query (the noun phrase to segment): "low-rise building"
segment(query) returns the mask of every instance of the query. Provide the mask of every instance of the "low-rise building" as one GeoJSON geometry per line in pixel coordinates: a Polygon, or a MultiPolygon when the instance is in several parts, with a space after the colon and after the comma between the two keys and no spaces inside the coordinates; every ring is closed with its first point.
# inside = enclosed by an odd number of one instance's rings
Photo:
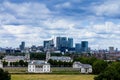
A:
{"type": "Polygon", "coordinates": [[[76,69],[80,70],[80,73],[92,73],[92,66],[89,64],[83,64],[79,62],[74,62],[73,64],[73,68],[76,69]]]}
{"type": "Polygon", "coordinates": [[[72,62],[74,60],[70,58],[72,57],[60,56],[61,57],[55,56],[51,56],[50,59],[58,61],[67,62],[72,62]]]}
{"type": "Polygon", "coordinates": [[[34,61],[30,61],[28,64],[28,72],[37,73],[49,73],[50,71],[50,64],[45,61],[39,60],[32,60],[34,61]]]}
{"type": "Polygon", "coordinates": [[[25,57],[23,56],[6,56],[2,59],[7,62],[16,62],[21,60],[25,60],[25,57]]]}

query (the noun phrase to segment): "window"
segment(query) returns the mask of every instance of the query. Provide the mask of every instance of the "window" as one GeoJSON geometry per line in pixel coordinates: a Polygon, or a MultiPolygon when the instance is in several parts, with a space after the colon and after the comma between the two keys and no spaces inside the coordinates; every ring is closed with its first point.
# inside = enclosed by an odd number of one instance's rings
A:
{"type": "Polygon", "coordinates": [[[46,70],[49,72],[49,69],[46,70]]]}
{"type": "Polygon", "coordinates": [[[49,68],[49,65],[46,67],[49,68]]]}
{"type": "Polygon", "coordinates": [[[29,68],[31,68],[31,65],[29,65],[29,68]]]}
{"type": "Polygon", "coordinates": [[[46,68],[46,65],[44,65],[44,68],[46,68]]]}
{"type": "Polygon", "coordinates": [[[46,71],[46,69],[43,70],[46,71]]]}
{"type": "Polygon", "coordinates": [[[31,70],[32,69],[29,69],[29,73],[31,70]]]}

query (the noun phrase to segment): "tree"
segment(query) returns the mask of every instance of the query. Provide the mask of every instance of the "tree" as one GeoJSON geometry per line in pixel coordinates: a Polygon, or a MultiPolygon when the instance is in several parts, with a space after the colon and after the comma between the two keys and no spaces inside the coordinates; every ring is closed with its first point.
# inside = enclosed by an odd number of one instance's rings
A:
{"type": "Polygon", "coordinates": [[[117,66],[113,65],[115,66],[110,66],[108,67],[101,73],[96,77],[93,79],[98,80],[120,80],[120,76],[119,71],[118,72],[116,68],[115,67],[117,66]]]}
{"type": "Polygon", "coordinates": [[[34,60],[45,60],[46,58],[46,54],[44,53],[31,53],[30,56],[31,59],[34,60]]]}
{"type": "Polygon", "coordinates": [[[93,65],[93,63],[98,59],[94,57],[77,57],[79,58],[75,58],[74,61],[78,61],[82,63],[87,64],[93,65]]]}
{"type": "Polygon", "coordinates": [[[11,76],[8,72],[3,70],[3,69],[0,68],[0,80],[11,80],[11,76]]]}
{"type": "Polygon", "coordinates": [[[105,70],[105,69],[108,65],[106,61],[102,60],[98,60],[94,62],[92,68],[93,66],[93,72],[94,74],[98,74],[105,70]]]}
{"type": "Polygon", "coordinates": [[[13,62],[13,64],[16,68],[17,66],[18,68],[19,62],[15,61],[17,62],[13,62]]]}
{"type": "Polygon", "coordinates": [[[8,62],[4,61],[3,60],[3,65],[5,68],[8,64],[8,62]]]}
{"type": "Polygon", "coordinates": [[[24,66],[27,67],[28,66],[28,62],[24,62],[24,66]]]}
{"type": "Polygon", "coordinates": [[[19,61],[19,65],[23,67],[24,66],[24,62],[25,61],[21,60],[19,61]]]}

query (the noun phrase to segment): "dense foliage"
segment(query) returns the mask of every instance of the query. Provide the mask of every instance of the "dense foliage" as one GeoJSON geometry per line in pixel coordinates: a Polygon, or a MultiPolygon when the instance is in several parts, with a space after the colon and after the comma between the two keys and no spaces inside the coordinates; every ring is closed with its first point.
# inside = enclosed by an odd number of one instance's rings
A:
{"type": "Polygon", "coordinates": [[[0,68],[0,80],[11,80],[11,76],[8,72],[3,70],[3,69],[0,68]]]}
{"type": "Polygon", "coordinates": [[[46,56],[46,54],[44,53],[30,53],[30,56],[31,60],[45,60],[46,56]]]}
{"type": "Polygon", "coordinates": [[[48,62],[51,64],[52,67],[72,67],[73,62],[66,62],[58,61],[50,59],[49,60],[48,62]]]}
{"type": "Polygon", "coordinates": [[[93,63],[92,68],[93,66],[93,72],[94,74],[98,74],[105,70],[108,65],[108,63],[106,61],[102,60],[97,60],[93,63]]]}
{"type": "Polygon", "coordinates": [[[120,80],[120,62],[114,62],[111,64],[102,72],[96,77],[93,79],[98,80],[120,80]]]}
{"type": "MultiPolygon", "coordinates": [[[[10,62],[10,65],[9,66],[13,67],[27,67],[28,66],[28,62],[21,60],[18,62],[19,61],[14,62],[10,62]]],[[[3,66],[6,67],[8,66],[8,64],[8,62],[4,61],[3,62],[3,66]]]]}

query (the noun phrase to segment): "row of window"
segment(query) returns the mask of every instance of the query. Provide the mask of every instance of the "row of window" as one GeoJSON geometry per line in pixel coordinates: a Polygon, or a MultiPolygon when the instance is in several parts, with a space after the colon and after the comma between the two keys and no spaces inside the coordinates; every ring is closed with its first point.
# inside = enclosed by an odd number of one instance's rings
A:
{"type": "MultiPolygon", "coordinates": [[[[51,70],[47,69],[45,69],[44,68],[44,72],[49,72],[51,70]]],[[[29,69],[29,72],[34,72],[36,70],[32,69],[29,69]]],[[[43,70],[41,69],[40,69],[36,72],[40,72],[38,71],[42,72],[43,70]]]]}

